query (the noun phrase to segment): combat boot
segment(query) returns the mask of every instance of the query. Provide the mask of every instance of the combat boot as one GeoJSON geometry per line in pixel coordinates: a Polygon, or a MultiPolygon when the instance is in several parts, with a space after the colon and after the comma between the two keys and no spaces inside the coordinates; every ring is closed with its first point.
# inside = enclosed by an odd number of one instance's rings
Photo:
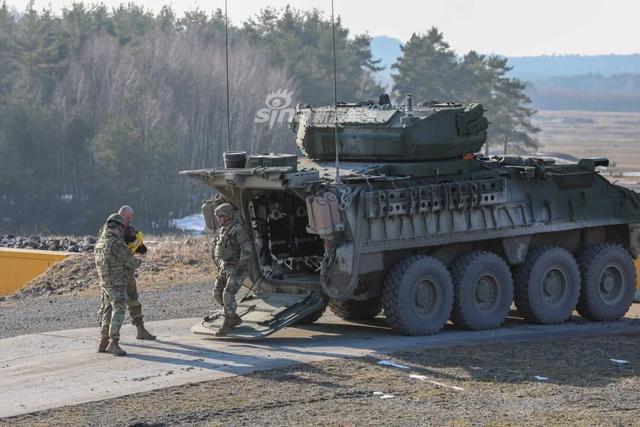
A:
{"type": "Polygon", "coordinates": [[[140,322],[135,325],[137,329],[137,333],[136,338],[140,340],[156,340],[156,336],[152,335],[144,326],[143,322],[140,322]]]}
{"type": "Polygon", "coordinates": [[[230,317],[224,316],[222,325],[219,329],[215,334],[215,336],[220,337],[225,336],[234,329],[234,327],[233,323],[234,317],[230,317]]]}
{"type": "Polygon", "coordinates": [[[112,340],[106,349],[106,352],[113,354],[115,356],[123,356],[127,354],[119,345],[119,340],[112,340]]]}
{"type": "Polygon", "coordinates": [[[98,347],[98,352],[101,353],[105,353],[109,343],[109,338],[107,337],[102,337],[98,347]]]}
{"type": "Polygon", "coordinates": [[[100,343],[98,347],[98,353],[102,353],[106,352],[106,349],[109,343],[109,325],[105,325],[101,330],[101,339],[100,343]]]}
{"type": "Polygon", "coordinates": [[[243,323],[243,322],[242,318],[238,315],[234,313],[234,314],[230,321],[231,325],[232,328],[237,326],[243,323]]]}

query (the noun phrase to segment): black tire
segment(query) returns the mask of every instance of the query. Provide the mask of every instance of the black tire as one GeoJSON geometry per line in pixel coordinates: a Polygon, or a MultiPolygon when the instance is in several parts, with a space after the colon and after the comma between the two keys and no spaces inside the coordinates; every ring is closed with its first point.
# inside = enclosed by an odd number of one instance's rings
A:
{"type": "Polygon", "coordinates": [[[450,314],[453,302],[453,286],[451,277],[445,265],[433,257],[422,255],[415,255],[404,259],[391,269],[387,276],[383,289],[382,301],[388,325],[396,332],[408,335],[426,335],[435,333],[441,330],[447,322],[450,314]]]}
{"type": "Polygon", "coordinates": [[[315,322],[320,319],[326,310],[327,306],[326,302],[321,308],[302,318],[295,322],[295,324],[300,325],[306,325],[311,324],[315,322]]]}
{"type": "Polygon", "coordinates": [[[369,320],[375,318],[382,310],[382,297],[374,297],[362,301],[350,300],[343,301],[329,300],[329,307],[336,316],[344,320],[369,320]]]}
{"type": "Polygon", "coordinates": [[[503,323],[510,309],[513,299],[513,279],[508,265],[502,258],[492,252],[482,251],[474,251],[458,257],[451,267],[454,290],[454,301],[451,319],[457,326],[472,330],[481,330],[497,328],[503,323]]]}
{"type": "Polygon", "coordinates": [[[587,247],[578,258],[582,274],[582,287],[577,309],[581,316],[587,319],[599,321],[616,320],[624,316],[633,302],[636,285],[636,273],[633,259],[627,250],[619,244],[601,244],[587,247]]]}
{"type": "Polygon", "coordinates": [[[543,246],[531,250],[527,256],[524,263],[515,270],[515,289],[514,298],[517,309],[522,316],[529,321],[544,324],[551,324],[560,323],[568,319],[576,305],[580,294],[580,273],[578,265],[571,253],[561,247],[549,246],[543,246]]]}

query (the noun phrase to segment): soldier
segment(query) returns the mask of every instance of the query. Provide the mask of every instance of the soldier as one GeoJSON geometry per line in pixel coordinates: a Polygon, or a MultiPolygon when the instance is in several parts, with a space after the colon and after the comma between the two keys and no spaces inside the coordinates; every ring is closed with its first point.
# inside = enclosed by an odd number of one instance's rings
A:
{"type": "Polygon", "coordinates": [[[214,299],[223,309],[224,320],[221,328],[217,331],[216,336],[225,336],[235,327],[242,323],[242,319],[236,314],[236,294],[240,289],[247,274],[252,249],[247,227],[235,219],[235,209],[230,203],[223,203],[215,209],[215,216],[220,226],[216,232],[213,244],[213,255],[214,261],[218,267],[218,274],[215,281],[214,292],[214,299]]]}
{"type": "MultiPolygon", "coordinates": [[[[142,340],[154,340],[157,338],[146,330],[143,322],[142,307],[139,299],[135,277],[135,271],[127,269],[125,273],[126,277],[127,291],[127,306],[132,324],[136,327],[137,331],[136,338],[142,340]]],[[[124,240],[131,252],[135,254],[145,254],[147,249],[142,240],[142,233],[136,230],[132,224],[134,217],[133,209],[126,205],[120,208],[118,214],[124,219],[125,229],[123,235],[124,240]]],[[[106,226],[103,226],[98,235],[101,237],[107,233],[106,226]]],[[[100,311],[101,314],[104,307],[104,303],[100,311]]]]}
{"type": "Polygon", "coordinates": [[[123,237],[126,226],[123,218],[117,214],[112,214],[108,218],[95,248],[95,261],[101,287],[103,305],[101,323],[101,340],[97,352],[107,352],[119,357],[127,354],[119,345],[120,330],[125,316],[127,297],[126,271],[136,269],[141,263],[140,259],[135,258],[124,242],[123,237]]]}
{"type": "MultiPolygon", "coordinates": [[[[127,304],[132,324],[136,326],[137,332],[136,338],[142,340],[154,340],[157,338],[146,330],[143,322],[142,307],[138,295],[134,271],[132,270],[126,270],[127,296],[127,304]]],[[[119,209],[118,214],[121,215],[125,222],[124,241],[132,252],[136,254],[145,254],[147,249],[142,240],[142,234],[133,227],[132,223],[134,219],[134,210],[130,207],[126,205],[119,209]]]]}

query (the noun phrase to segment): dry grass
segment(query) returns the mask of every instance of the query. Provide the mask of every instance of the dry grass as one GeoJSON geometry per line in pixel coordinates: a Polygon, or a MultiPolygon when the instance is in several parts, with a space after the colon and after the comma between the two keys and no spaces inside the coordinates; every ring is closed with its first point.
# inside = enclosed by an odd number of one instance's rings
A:
{"type": "Polygon", "coordinates": [[[577,111],[541,111],[537,114],[534,124],[541,128],[539,139],[543,146],[543,151],[569,154],[579,158],[584,157],[607,157],[612,161],[623,171],[640,171],[640,113],[620,113],[577,111]]]}

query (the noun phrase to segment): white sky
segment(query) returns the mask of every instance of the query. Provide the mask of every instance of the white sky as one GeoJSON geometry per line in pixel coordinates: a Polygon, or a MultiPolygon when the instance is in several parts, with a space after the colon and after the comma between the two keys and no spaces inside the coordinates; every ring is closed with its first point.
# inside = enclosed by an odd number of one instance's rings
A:
{"type": "MultiPolygon", "coordinates": [[[[405,40],[414,32],[423,32],[431,26],[436,26],[444,32],[445,38],[459,54],[473,49],[483,53],[497,53],[509,56],[574,53],[579,54],[640,53],[640,1],[633,0],[446,0],[335,0],[335,14],[341,16],[345,25],[355,33],[367,33],[372,36],[386,35],[405,40]]],[[[330,0],[229,0],[229,17],[236,25],[266,6],[281,7],[289,3],[300,9],[317,8],[326,12],[329,17],[330,0]]],[[[208,10],[224,7],[224,0],[136,0],[132,1],[156,11],[164,4],[169,4],[178,12],[197,7],[208,10]]],[[[50,6],[56,11],[71,4],[71,0],[35,0],[36,8],[50,6]]],[[[6,0],[9,5],[21,10],[25,7],[27,0],[6,0]]],[[[130,0],[102,0],[104,4],[111,6],[130,0]]]]}

